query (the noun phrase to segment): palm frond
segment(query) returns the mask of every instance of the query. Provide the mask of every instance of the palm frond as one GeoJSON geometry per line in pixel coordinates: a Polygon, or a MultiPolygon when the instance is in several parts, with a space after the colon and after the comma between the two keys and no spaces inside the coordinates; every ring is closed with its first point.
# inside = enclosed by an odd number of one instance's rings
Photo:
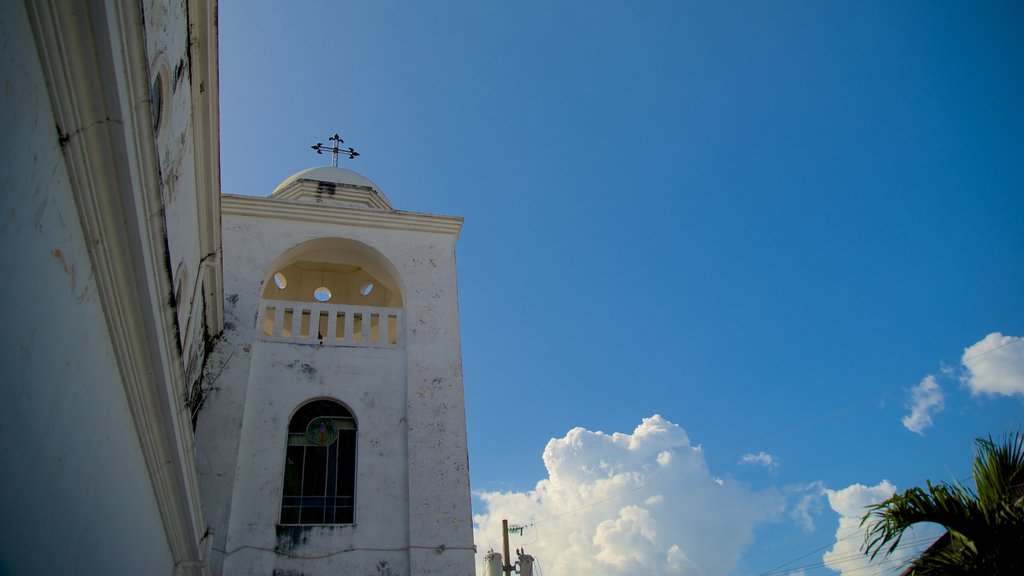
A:
{"type": "Polygon", "coordinates": [[[1024,574],[1024,475],[1024,429],[1019,427],[998,442],[991,437],[977,439],[973,466],[975,489],[959,484],[926,482],[927,489],[915,487],[870,507],[860,523],[866,527],[863,549],[873,560],[877,555],[889,556],[897,547],[905,531],[915,524],[926,522],[940,524],[947,529],[946,542],[932,548],[912,563],[909,573],[918,576],[941,574],[1024,574]]]}
{"type": "Polygon", "coordinates": [[[1020,428],[1006,435],[1002,442],[997,442],[990,437],[977,439],[973,470],[979,500],[984,509],[996,511],[1003,502],[1021,497],[1014,492],[1024,487],[1024,430],[1020,428]]]}
{"type": "Polygon", "coordinates": [[[969,528],[968,519],[977,515],[976,506],[971,493],[961,486],[943,484],[935,485],[927,482],[927,490],[917,487],[909,489],[902,493],[894,495],[882,503],[872,506],[862,520],[860,525],[871,524],[866,532],[865,552],[874,558],[888,545],[885,555],[889,555],[896,549],[905,530],[918,523],[927,522],[940,524],[952,533],[961,533],[969,528]]]}

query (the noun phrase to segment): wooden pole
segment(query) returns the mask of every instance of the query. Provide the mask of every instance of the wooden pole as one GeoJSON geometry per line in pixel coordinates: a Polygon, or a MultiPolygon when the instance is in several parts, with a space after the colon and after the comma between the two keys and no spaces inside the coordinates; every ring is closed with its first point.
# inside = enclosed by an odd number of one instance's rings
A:
{"type": "Polygon", "coordinates": [[[503,530],[503,549],[504,553],[503,560],[503,570],[505,576],[511,576],[513,567],[511,561],[509,548],[508,525],[508,520],[504,518],[502,522],[503,530]]]}

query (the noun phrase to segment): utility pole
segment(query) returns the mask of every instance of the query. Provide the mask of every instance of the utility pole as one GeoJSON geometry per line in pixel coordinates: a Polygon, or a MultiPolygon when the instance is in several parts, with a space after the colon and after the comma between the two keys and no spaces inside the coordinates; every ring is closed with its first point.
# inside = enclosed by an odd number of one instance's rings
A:
{"type": "Polygon", "coordinates": [[[494,552],[493,547],[485,556],[485,576],[510,576],[514,574],[522,576],[533,576],[533,569],[534,557],[525,553],[525,549],[516,549],[518,560],[513,562],[510,557],[509,532],[517,532],[521,537],[526,526],[514,525],[510,528],[507,519],[502,519],[503,549],[504,555],[494,552]]]}
{"type": "Polygon", "coordinates": [[[508,529],[508,519],[502,519],[503,531],[503,570],[505,576],[511,576],[513,568],[510,559],[508,529]]]}

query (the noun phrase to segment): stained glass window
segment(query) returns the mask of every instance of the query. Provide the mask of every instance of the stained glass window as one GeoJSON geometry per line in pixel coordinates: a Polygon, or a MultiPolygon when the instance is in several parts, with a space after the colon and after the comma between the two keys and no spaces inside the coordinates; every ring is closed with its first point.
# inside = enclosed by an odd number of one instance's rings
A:
{"type": "Polygon", "coordinates": [[[301,406],[289,422],[281,516],[281,525],[314,524],[354,524],[354,503],[356,444],[356,426],[354,416],[341,404],[328,400],[317,400],[301,406]]]}

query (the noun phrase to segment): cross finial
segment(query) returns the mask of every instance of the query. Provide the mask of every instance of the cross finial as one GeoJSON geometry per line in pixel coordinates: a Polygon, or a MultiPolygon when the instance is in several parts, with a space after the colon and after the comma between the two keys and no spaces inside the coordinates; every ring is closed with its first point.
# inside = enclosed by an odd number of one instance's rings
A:
{"type": "Polygon", "coordinates": [[[333,143],[329,147],[320,142],[310,147],[318,153],[316,154],[321,154],[325,151],[330,151],[332,155],[332,166],[337,168],[338,162],[339,154],[343,154],[348,156],[348,158],[353,159],[360,154],[351,147],[344,149],[340,148],[340,144],[345,143],[337,133],[328,139],[333,143]]]}

